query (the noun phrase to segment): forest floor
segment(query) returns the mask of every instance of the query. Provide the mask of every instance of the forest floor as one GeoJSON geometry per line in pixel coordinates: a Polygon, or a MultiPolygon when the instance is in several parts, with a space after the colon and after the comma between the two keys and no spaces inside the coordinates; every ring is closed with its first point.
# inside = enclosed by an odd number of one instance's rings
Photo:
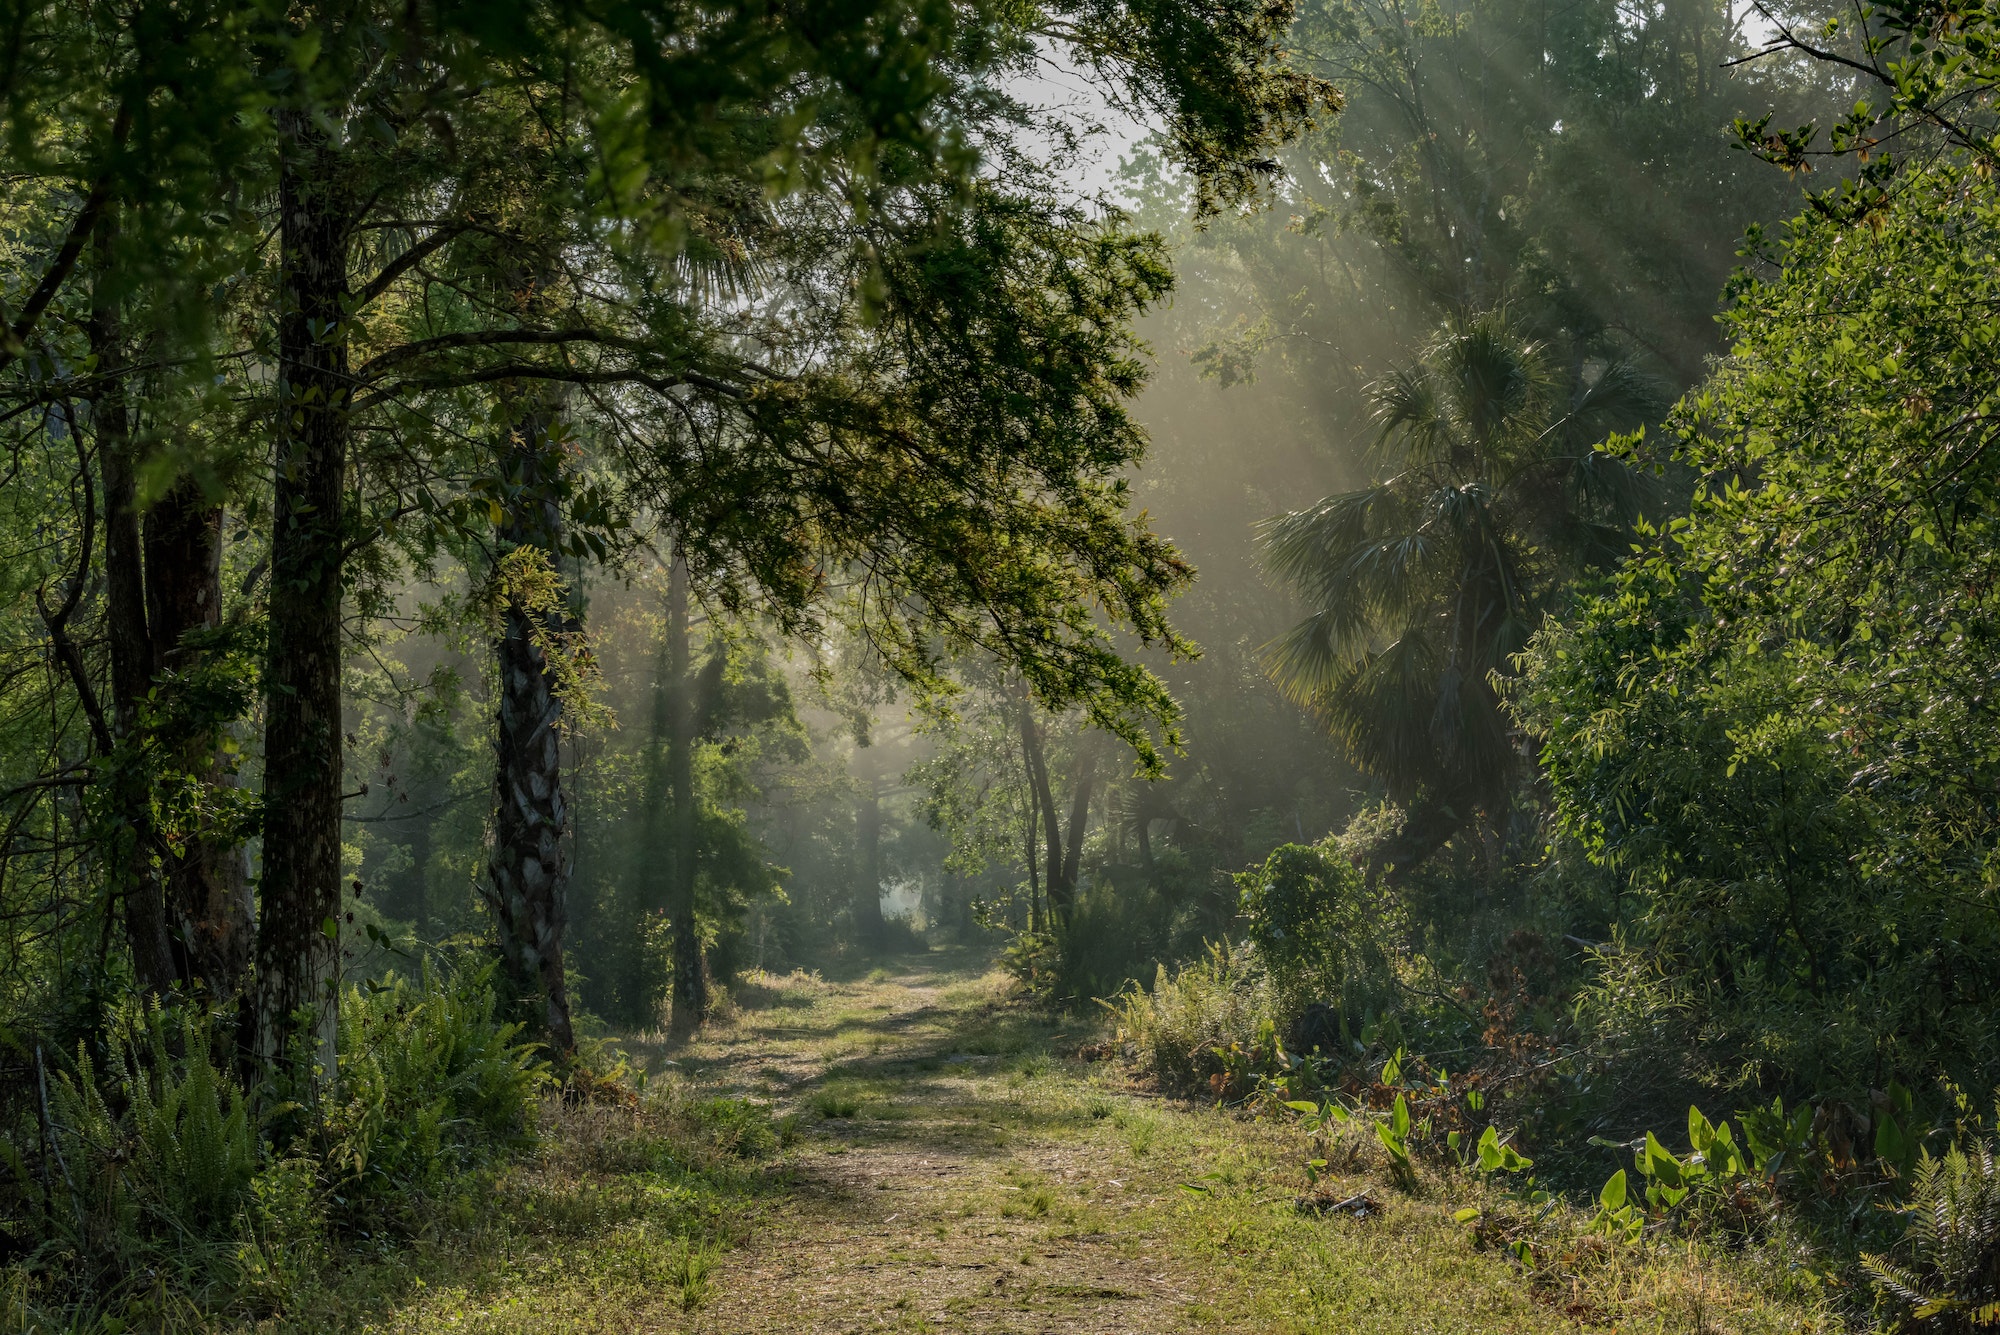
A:
{"type": "Polygon", "coordinates": [[[1640,1264],[1593,1252],[1556,1283],[1526,1278],[1501,1249],[1481,1250],[1453,1212],[1478,1190],[1465,1178],[1428,1180],[1416,1196],[1400,1194],[1355,1158],[1348,1174],[1307,1186],[1307,1141],[1298,1127],[1160,1097],[1113,1064],[1077,1061],[1078,1046],[1098,1035],[1088,1020],[1066,1023],[1010,1001],[1006,980],[969,952],[906,956],[853,980],[755,975],[696,1044],[629,1041],[625,1050],[705,1126],[777,1143],[750,1157],[722,1155],[695,1165],[619,1111],[553,1112],[542,1154],[494,1184],[467,1230],[378,1273],[362,1328],[381,1331],[556,1332],[990,1332],[1159,1335],[1185,1331],[1331,1332],[1762,1331],[1825,1329],[1809,1312],[1771,1296],[1740,1259],[1678,1251],[1640,1264]],[[1361,1197],[1358,1211],[1313,1208],[1361,1197]]]}

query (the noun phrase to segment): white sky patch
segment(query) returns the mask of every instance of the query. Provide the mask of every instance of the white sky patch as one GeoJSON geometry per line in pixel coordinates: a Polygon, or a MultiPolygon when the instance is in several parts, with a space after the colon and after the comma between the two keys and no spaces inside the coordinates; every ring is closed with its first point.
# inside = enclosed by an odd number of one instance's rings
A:
{"type": "Polygon", "coordinates": [[[1070,61],[1062,50],[1044,45],[1036,74],[1010,81],[1005,89],[1044,117],[1061,120],[1075,132],[1083,146],[1073,160],[1060,163],[1051,175],[1051,183],[1058,194],[1082,202],[1113,192],[1121,163],[1157,128],[1137,121],[1112,104],[1093,77],[1070,61]]]}

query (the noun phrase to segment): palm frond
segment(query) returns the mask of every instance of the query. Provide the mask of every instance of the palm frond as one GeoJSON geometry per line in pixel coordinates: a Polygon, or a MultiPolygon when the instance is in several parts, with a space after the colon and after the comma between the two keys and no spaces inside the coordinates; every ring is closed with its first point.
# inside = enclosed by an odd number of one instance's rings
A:
{"type": "Polygon", "coordinates": [[[1437,762],[1432,725],[1440,660],[1435,642],[1421,628],[1412,627],[1384,649],[1353,665],[1313,700],[1315,711],[1361,770],[1383,780],[1396,800],[1406,800],[1435,774],[1437,762]]]}
{"type": "Polygon", "coordinates": [[[1325,498],[1313,506],[1283,514],[1260,524],[1258,537],[1266,569],[1282,582],[1310,598],[1310,590],[1320,588],[1334,564],[1381,529],[1384,520],[1400,501],[1393,486],[1385,484],[1325,498]]]}
{"type": "Polygon", "coordinates": [[[1322,610],[1302,620],[1263,648],[1262,654],[1267,671],[1285,694],[1299,703],[1309,703],[1346,676],[1367,653],[1370,627],[1357,605],[1322,610]]]}
{"type": "Polygon", "coordinates": [[[1520,334],[1504,311],[1489,311],[1453,327],[1439,339],[1426,359],[1449,388],[1453,414],[1462,425],[1469,444],[1484,452],[1503,451],[1513,442],[1534,436],[1545,423],[1555,382],[1544,345],[1520,334]]]}
{"type": "Polygon", "coordinates": [[[1629,430],[1659,415],[1673,399],[1669,388],[1630,359],[1620,358],[1608,362],[1593,378],[1588,378],[1557,425],[1563,445],[1576,446],[1594,443],[1614,431],[1629,430]]]}
{"type": "Polygon", "coordinates": [[[1422,363],[1395,369],[1368,386],[1367,393],[1373,407],[1372,419],[1377,427],[1377,450],[1386,456],[1395,444],[1410,459],[1427,461],[1448,457],[1456,438],[1450,408],[1429,368],[1422,363]]]}
{"type": "Polygon", "coordinates": [[[1653,476],[1634,467],[1624,459],[1597,449],[1583,449],[1573,457],[1566,482],[1573,509],[1609,514],[1622,525],[1629,525],[1658,497],[1659,487],[1653,476]]]}

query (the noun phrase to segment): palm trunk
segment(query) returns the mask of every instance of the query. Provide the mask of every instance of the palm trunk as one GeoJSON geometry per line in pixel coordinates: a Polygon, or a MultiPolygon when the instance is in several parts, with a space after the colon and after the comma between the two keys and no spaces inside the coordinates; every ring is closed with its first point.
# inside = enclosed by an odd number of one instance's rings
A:
{"type": "Polygon", "coordinates": [[[667,654],[666,783],[669,799],[669,830],[671,841],[671,880],[667,908],[673,934],[671,1021],[674,1032],[685,1034],[700,1026],[710,1007],[707,973],[697,917],[698,804],[694,786],[693,752],[697,739],[702,704],[691,668],[689,576],[684,558],[676,549],[669,570],[667,618],[667,654]]]}
{"type": "Polygon", "coordinates": [[[339,154],[310,114],[290,109],[279,113],[280,286],[278,440],[274,490],[266,721],[264,857],[256,951],[255,1051],[269,1064],[291,1060],[296,1041],[308,1041],[323,1075],[333,1075],[338,997],[341,846],[341,621],[345,535],[344,478],[350,434],[347,317],[350,204],[341,195],[339,154]]]}
{"type": "MultiPolygon", "coordinates": [[[[566,841],[568,814],[559,747],[562,705],[551,668],[535,640],[537,615],[563,620],[561,612],[536,613],[510,597],[496,650],[499,658],[496,800],[488,895],[498,928],[500,952],[511,992],[559,1057],[569,1055],[575,1046],[564,973],[564,937],[568,872],[566,841]]],[[[544,416],[530,412],[515,429],[514,464],[520,479],[517,497],[506,516],[500,537],[504,549],[533,546],[553,556],[558,547],[562,522],[554,494],[561,463],[559,447],[550,447],[544,416]]]]}

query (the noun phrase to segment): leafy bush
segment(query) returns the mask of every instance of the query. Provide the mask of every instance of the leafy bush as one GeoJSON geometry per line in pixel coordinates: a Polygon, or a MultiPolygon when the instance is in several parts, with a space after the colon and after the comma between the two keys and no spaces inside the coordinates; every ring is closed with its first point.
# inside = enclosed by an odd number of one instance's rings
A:
{"type": "Polygon", "coordinates": [[[257,1147],[240,1089],[213,1064],[207,1018],[195,1011],[154,1006],[126,1014],[123,1034],[109,1045],[103,1077],[81,1047],[73,1071],[58,1072],[50,1089],[49,1148],[55,1163],[44,1212],[55,1241],[91,1272],[116,1275],[170,1263],[182,1273],[206,1264],[208,1246],[231,1231],[255,1170],[257,1147]]]}
{"type": "Polygon", "coordinates": [[[246,1212],[236,1256],[237,1271],[244,1287],[266,1307],[283,1309],[294,1304],[313,1289],[330,1257],[326,1228],[326,1202],[319,1181],[319,1163],[309,1158],[286,1158],[268,1164],[250,1181],[250,1207],[246,1212]]]}
{"type": "Polygon", "coordinates": [[[1394,1000],[1393,937],[1400,927],[1400,909],[1386,893],[1371,891],[1337,840],[1329,839],[1314,845],[1287,844],[1273,851],[1262,866],[1236,876],[1247,935],[1270,974],[1280,1010],[1287,1019],[1297,1018],[1314,1002],[1334,1009],[1338,1029],[1358,1028],[1362,1017],[1387,1007],[1394,1000]]]}
{"type": "Polygon", "coordinates": [[[1993,594],[2000,571],[2000,453],[1965,449],[1963,423],[1987,421],[2000,342],[1994,250],[2000,242],[2000,193],[1986,164],[1914,169],[1868,214],[1806,212],[1735,286],[1726,322],[1732,353],[1666,421],[1666,447],[1698,485],[1688,512],[1651,534],[1566,625],[1545,628],[1525,652],[1516,716],[1539,743],[1557,835],[1611,874],[1623,954],[1612,986],[1651,970],[1661,981],[1644,1013],[1680,1017],[1661,1046],[1691,1079],[1728,1078],[1750,1087],[1826,1091],[1946,1077],[1965,1088],[1989,1086],[2000,1069],[1991,1001],[2000,982],[2000,919],[1992,913],[1993,806],[2000,754],[1990,745],[1993,685],[2000,662],[1993,594]]]}
{"type": "Polygon", "coordinates": [[[720,1150],[747,1159],[774,1152],[780,1144],[780,1130],[773,1122],[768,1108],[740,1098],[716,1097],[692,1102],[687,1110],[720,1150]]]}

